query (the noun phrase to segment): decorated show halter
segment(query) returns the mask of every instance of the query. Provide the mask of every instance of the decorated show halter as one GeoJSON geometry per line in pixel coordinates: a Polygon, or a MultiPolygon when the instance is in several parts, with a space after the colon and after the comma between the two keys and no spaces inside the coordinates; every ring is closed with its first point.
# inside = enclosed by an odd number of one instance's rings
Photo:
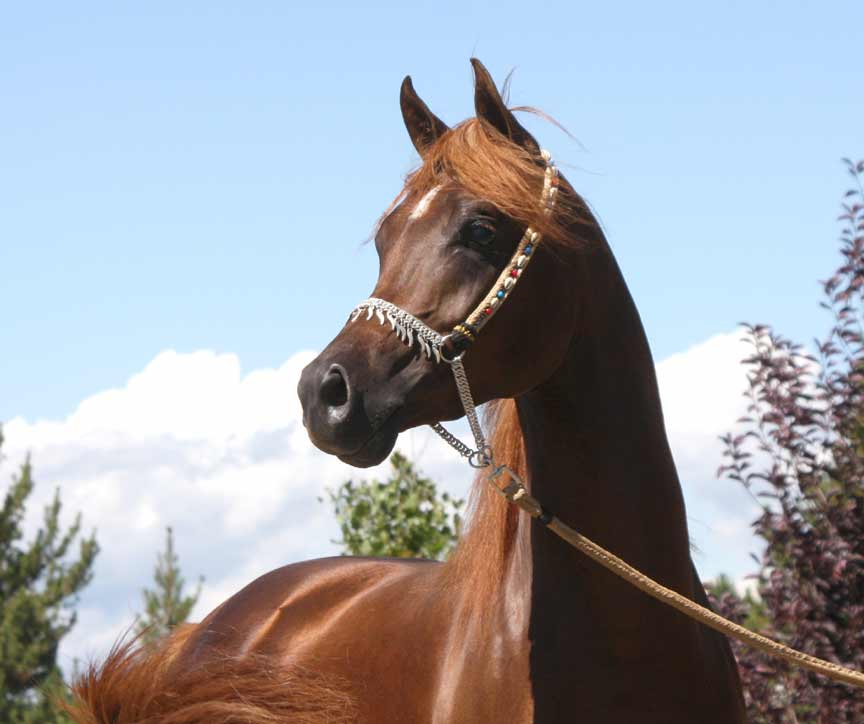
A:
{"type": "MultiPolygon", "coordinates": [[[[410,347],[416,342],[428,359],[449,364],[453,372],[456,386],[477,448],[471,449],[443,427],[440,422],[432,425],[433,430],[476,468],[494,467],[492,477],[496,479],[506,471],[514,481],[518,481],[516,474],[506,465],[495,466],[491,447],[487,443],[478,419],[473,398],[462,362],[463,356],[474,342],[482,329],[507,299],[533,257],[534,252],[542,237],[540,233],[529,226],[522,236],[511,258],[488,293],[463,322],[457,324],[449,334],[443,335],[434,330],[410,313],[390,302],[377,298],[369,298],[360,303],[349,316],[352,323],[365,312],[367,321],[375,316],[381,325],[388,323],[400,339],[410,347]]],[[[557,170],[548,151],[542,150],[541,154],[545,167],[541,204],[542,213],[547,216],[551,215],[557,196],[557,170]]]]}
{"type": "MultiPolygon", "coordinates": [[[[707,626],[771,655],[799,665],[835,680],[864,688],[864,673],[798,651],[732,622],[673,590],[658,583],[562,522],[529,493],[523,481],[507,464],[497,462],[481,428],[462,359],[485,325],[502,306],[523,274],[543,236],[529,226],[525,231],[513,255],[489,292],[462,323],[457,324],[450,333],[443,335],[431,328],[409,312],[388,301],[372,297],[361,302],[351,313],[349,322],[355,322],[365,313],[366,320],[376,319],[380,325],[388,324],[401,340],[410,347],[416,343],[427,358],[450,365],[475,444],[474,450],[449,432],[438,422],[430,427],[476,469],[491,469],[485,479],[511,502],[593,560],[649,595],[707,626]]],[[[545,169],[541,201],[541,212],[548,217],[553,212],[558,192],[558,173],[548,151],[542,149],[541,154],[545,169]]]]}

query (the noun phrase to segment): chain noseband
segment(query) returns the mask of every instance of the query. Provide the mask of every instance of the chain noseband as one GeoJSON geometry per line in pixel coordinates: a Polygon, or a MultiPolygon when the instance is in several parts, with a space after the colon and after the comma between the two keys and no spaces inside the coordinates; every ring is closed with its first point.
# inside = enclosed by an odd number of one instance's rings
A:
{"type": "MultiPolygon", "coordinates": [[[[409,312],[388,301],[374,297],[363,300],[351,313],[349,321],[354,323],[365,313],[366,320],[376,319],[381,326],[388,324],[400,339],[411,348],[416,342],[425,358],[450,365],[461,402],[476,445],[473,449],[454,436],[439,422],[432,424],[432,429],[476,469],[494,467],[489,479],[494,482],[506,471],[514,481],[519,477],[506,465],[496,465],[491,448],[487,442],[478,418],[474,401],[462,361],[463,356],[473,344],[482,329],[507,299],[533,257],[543,235],[529,226],[523,234],[511,258],[488,293],[463,321],[455,326],[449,334],[442,335],[409,312]]],[[[558,172],[547,150],[541,150],[541,156],[545,166],[541,203],[542,214],[551,215],[557,196],[558,172]]]]}

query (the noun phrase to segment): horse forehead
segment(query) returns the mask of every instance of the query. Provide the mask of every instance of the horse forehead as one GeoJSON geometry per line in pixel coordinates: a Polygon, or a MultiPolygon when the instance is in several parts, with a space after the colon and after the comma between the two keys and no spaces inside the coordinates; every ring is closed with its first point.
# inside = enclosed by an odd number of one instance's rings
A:
{"type": "Polygon", "coordinates": [[[409,215],[409,220],[415,220],[424,216],[427,212],[432,202],[441,190],[441,185],[436,185],[426,192],[422,198],[421,197],[412,210],[409,215]]]}

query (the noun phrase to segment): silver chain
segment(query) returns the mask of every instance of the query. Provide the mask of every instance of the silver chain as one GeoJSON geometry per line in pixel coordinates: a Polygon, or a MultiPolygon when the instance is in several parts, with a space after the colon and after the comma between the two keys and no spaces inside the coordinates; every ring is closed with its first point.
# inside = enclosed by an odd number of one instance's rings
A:
{"type": "Polygon", "coordinates": [[[442,423],[435,423],[430,426],[440,437],[463,457],[467,459],[471,458],[475,451],[469,446],[464,443],[443,427],[442,423]]]}
{"type": "Polygon", "coordinates": [[[476,445],[476,449],[472,449],[459,440],[439,423],[430,426],[438,435],[461,455],[467,458],[472,467],[479,468],[487,467],[493,464],[493,457],[492,450],[486,440],[477,416],[476,408],[460,355],[449,362],[453,372],[458,393],[476,445]]]}

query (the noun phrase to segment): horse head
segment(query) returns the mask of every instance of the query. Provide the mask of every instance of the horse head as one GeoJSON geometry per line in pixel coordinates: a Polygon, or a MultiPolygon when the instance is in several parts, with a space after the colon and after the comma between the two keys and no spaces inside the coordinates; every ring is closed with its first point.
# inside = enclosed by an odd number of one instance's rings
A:
{"type": "Polygon", "coordinates": [[[474,58],[476,116],[450,128],[432,112],[416,93],[408,76],[402,83],[400,101],[404,123],[423,164],[408,177],[404,188],[384,214],[374,235],[380,273],[371,296],[377,306],[360,306],[325,350],[304,369],[298,387],[308,434],[316,446],[359,468],[378,464],[390,453],[400,432],[417,426],[460,417],[464,412],[446,362],[471,344],[463,362],[477,403],[517,396],[543,382],[560,364],[577,324],[579,285],[573,285],[573,246],[560,243],[585,206],[564,180],[556,177],[554,213],[549,213],[549,163],[533,136],[522,126],[505,103],[484,66],[474,58]],[[445,348],[455,340],[463,347],[445,352],[443,362],[436,346],[416,333],[423,326],[445,337],[445,348]],[[420,322],[412,330],[398,315],[403,309],[420,322]],[[479,316],[470,324],[472,309],[479,316]]]}

